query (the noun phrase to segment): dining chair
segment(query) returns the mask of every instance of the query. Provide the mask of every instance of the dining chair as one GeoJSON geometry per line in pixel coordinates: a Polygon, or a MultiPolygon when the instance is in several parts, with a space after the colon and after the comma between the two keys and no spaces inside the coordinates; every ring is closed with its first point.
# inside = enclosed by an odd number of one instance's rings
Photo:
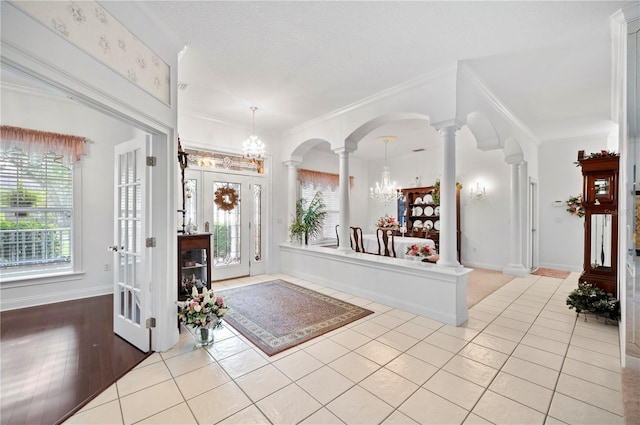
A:
{"type": "Polygon", "coordinates": [[[364,246],[363,233],[361,228],[356,226],[351,226],[351,232],[352,230],[351,239],[351,246],[356,252],[360,252],[364,253],[366,252],[364,246]]]}
{"type": "Polygon", "coordinates": [[[377,231],[378,251],[378,255],[390,257],[396,257],[395,244],[394,235],[392,230],[379,228],[377,231]]]}
{"type": "MultiPolygon", "coordinates": [[[[336,237],[337,241],[337,245],[338,247],[340,246],[339,229],[339,225],[338,223],[335,227],[336,237]]],[[[350,245],[353,250],[354,248],[354,238],[350,236],[350,245]]],[[[350,228],[353,229],[353,227],[350,228]]],[[[356,252],[361,252],[359,251],[358,251],[356,252]]]]}

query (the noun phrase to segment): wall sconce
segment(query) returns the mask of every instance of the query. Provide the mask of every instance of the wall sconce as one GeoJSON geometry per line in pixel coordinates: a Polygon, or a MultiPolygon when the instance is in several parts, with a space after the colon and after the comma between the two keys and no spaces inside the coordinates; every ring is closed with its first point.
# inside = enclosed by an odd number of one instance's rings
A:
{"type": "Polygon", "coordinates": [[[470,190],[470,197],[473,199],[484,199],[486,198],[486,194],[485,187],[480,185],[479,181],[478,183],[477,181],[475,187],[471,187],[470,190]]]}

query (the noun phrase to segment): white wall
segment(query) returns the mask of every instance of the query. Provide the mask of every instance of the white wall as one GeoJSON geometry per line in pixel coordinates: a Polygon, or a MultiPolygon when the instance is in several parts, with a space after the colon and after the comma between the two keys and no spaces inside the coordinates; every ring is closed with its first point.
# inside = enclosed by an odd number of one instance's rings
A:
{"type": "Polygon", "coordinates": [[[574,271],[582,271],[583,267],[584,241],[584,219],[569,214],[564,203],[571,196],[575,196],[582,192],[582,179],[581,168],[575,165],[579,150],[584,150],[586,155],[607,148],[607,136],[603,135],[553,141],[542,144],[540,149],[539,198],[539,225],[538,229],[540,238],[539,263],[540,267],[574,271]],[[561,207],[554,207],[552,203],[557,200],[564,202],[561,207]]]}
{"type": "Polygon", "coordinates": [[[85,106],[63,97],[55,96],[46,93],[17,91],[3,84],[1,93],[2,123],[6,125],[83,136],[90,140],[85,146],[86,155],[74,167],[74,171],[82,174],[81,193],[81,203],[73,207],[80,212],[81,220],[77,228],[81,235],[80,244],[82,248],[82,275],[80,279],[63,282],[49,282],[31,281],[16,287],[4,284],[1,290],[2,306],[11,308],[27,299],[36,300],[41,304],[94,295],[111,293],[113,289],[113,272],[104,270],[106,264],[113,270],[113,254],[107,251],[107,246],[113,245],[113,169],[114,146],[131,138],[135,134],[133,128],[85,106]]]}

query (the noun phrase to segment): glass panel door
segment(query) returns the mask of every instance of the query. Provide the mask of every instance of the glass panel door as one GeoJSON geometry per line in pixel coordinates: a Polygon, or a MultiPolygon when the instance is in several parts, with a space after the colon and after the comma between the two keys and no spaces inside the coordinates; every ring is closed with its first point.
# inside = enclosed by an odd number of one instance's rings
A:
{"type": "Polygon", "coordinates": [[[252,200],[250,189],[249,178],[245,176],[220,173],[205,172],[204,179],[204,220],[210,222],[210,231],[212,235],[211,255],[212,277],[213,281],[249,275],[250,271],[251,251],[250,235],[252,200]]]}
{"type": "Polygon", "coordinates": [[[146,271],[146,261],[150,260],[146,254],[144,241],[145,229],[146,197],[146,168],[145,164],[147,137],[141,137],[115,146],[115,192],[114,213],[115,217],[114,232],[115,245],[108,248],[113,252],[116,265],[114,272],[114,332],[144,352],[149,351],[149,331],[144,324],[148,314],[148,302],[149,298],[148,277],[146,271]]]}

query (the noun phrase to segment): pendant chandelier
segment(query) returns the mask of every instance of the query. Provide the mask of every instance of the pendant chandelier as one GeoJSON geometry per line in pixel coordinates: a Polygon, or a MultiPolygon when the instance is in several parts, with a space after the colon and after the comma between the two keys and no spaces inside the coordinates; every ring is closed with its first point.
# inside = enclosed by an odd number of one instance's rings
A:
{"type": "Polygon", "coordinates": [[[255,112],[258,108],[254,106],[250,107],[253,114],[252,133],[248,139],[244,141],[243,146],[243,157],[250,159],[262,159],[265,154],[265,146],[263,142],[259,139],[255,132],[255,112]]]}
{"type": "Polygon", "coordinates": [[[391,181],[390,173],[387,164],[387,144],[396,142],[398,137],[392,136],[383,136],[376,139],[376,141],[384,142],[385,146],[385,162],[382,173],[381,181],[375,183],[375,187],[370,187],[370,198],[385,204],[397,201],[402,195],[400,187],[396,187],[396,183],[391,181]]]}

